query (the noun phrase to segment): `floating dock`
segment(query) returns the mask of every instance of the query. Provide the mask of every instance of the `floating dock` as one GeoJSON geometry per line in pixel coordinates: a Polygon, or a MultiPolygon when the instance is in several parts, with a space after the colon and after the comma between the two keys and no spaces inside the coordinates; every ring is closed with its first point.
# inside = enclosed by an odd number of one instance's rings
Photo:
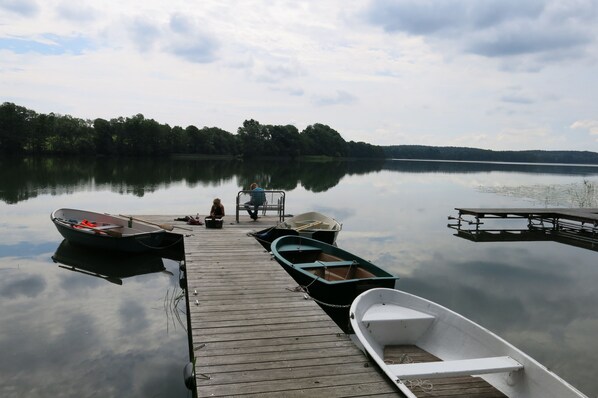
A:
{"type": "Polygon", "coordinates": [[[456,208],[458,215],[447,217],[451,222],[448,227],[457,230],[457,236],[477,242],[517,241],[554,241],[591,250],[598,250],[598,209],[594,208],[456,208]],[[525,220],[524,228],[514,228],[503,226],[499,228],[485,225],[497,219],[508,220],[525,220]]]}
{"type": "Polygon", "coordinates": [[[193,229],[192,231],[174,230],[185,235],[185,259],[191,339],[190,343],[195,357],[196,391],[198,397],[258,396],[263,397],[312,397],[316,396],[337,397],[394,397],[402,395],[380,372],[314,301],[305,298],[304,293],[296,290],[297,284],[257,241],[247,234],[273,225],[279,220],[275,217],[261,217],[256,223],[244,216],[238,225],[231,216],[226,219],[222,229],[211,229],[174,222],[171,216],[143,216],[155,222],[167,223],[193,229]]]}

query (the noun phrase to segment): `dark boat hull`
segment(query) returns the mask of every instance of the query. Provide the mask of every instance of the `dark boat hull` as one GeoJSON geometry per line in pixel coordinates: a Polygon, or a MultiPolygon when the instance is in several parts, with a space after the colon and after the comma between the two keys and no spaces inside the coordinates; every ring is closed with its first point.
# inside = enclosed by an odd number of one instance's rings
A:
{"type": "Polygon", "coordinates": [[[167,233],[164,229],[154,226],[105,214],[73,209],[59,209],[52,212],[51,219],[60,234],[71,243],[78,245],[96,249],[125,252],[138,253],[164,249],[164,239],[167,233]],[[86,227],[81,225],[82,220],[98,224],[98,227],[86,227]],[[104,224],[115,228],[107,228],[102,230],[104,224]]]}
{"type": "Polygon", "coordinates": [[[272,227],[274,228],[268,228],[252,234],[266,250],[270,251],[272,242],[278,238],[284,236],[300,236],[318,240],[331,245],[335,244],[336,239],[339,232],[338,230],[319,230],[298,232],[292,229],[272,227]]]}
{"type": "Polygon", "coordinates": [[[273,227],[262,230],[252,234],[264,248],[270,251],[272,242],[282,236],[299,236],[318,240],[333,245],[342,227],[340,223],[334,219],[318,212],[308,212],[297,215],[286,220],[273,227]]]}
{"type": "Polygon", "coordinates": [[[57,229],[62,236],[69,241],[74,244],[92,248],[98,249],[136,253],[140,253],[155,250],[159,250],[162,244],[163,236],[163,232],[154,232],[125,237],[114,237],[106,235],[90,234],[84,233],[63,225],[56,224],[57,229]]]}
{"type": "Polygon", "coordinates": [[[285,236],[275,240],[272,244],[272,252],[276,260],[289,274],[320,306],[335,322],[345,333],[350,333],[349,308],[355,298],[363,292],[373,288],[380,287],[395,288],[398,278],[369,262],[339,248],[317,240],[295,236],[285,236]]]}

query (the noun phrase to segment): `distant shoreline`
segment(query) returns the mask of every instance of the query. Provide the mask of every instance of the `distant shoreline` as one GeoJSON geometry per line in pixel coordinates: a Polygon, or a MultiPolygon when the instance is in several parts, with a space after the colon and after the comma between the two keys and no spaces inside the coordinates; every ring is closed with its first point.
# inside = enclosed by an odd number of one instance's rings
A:
{"type": "Polygon", "coordinates": [[[559,166],[582,167],[594,167],[598,168],[598,164],[584,163],[552,163],[530,162],[519,162],[497,161],[469,160],[462,160],[440,159],[420,159],[398,158],[391,158],[386,160],[400,161],[419,162],[458,163],[490,164],[518,165],[551,166],[559,166]]]}

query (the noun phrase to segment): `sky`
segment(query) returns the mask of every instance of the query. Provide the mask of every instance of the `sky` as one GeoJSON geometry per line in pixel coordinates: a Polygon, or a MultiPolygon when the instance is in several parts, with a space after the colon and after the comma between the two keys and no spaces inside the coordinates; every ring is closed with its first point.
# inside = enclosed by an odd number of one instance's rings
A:
{"type": "Polygon", "coordinates": [[[0,102],[13,102],[42,114],[52,112],[84,119],[128,117],[138,114],[172,126],[218,127],[233,133],[250,118],[264,124],[296,126],[300,130],[319,122],[337,130],[346,141],[361,141],[379,145],[405,145],[463,146],[497,150],[598,150],[598,0],[330,0],[308,1],[246,0],[242,1],[122,0],[0,0],[0,102]]]}

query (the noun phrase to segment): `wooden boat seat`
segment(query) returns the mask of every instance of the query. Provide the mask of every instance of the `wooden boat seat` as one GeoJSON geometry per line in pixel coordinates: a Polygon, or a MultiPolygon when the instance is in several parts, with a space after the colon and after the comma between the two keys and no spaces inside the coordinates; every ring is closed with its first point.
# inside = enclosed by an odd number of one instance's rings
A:
{"type": "Polygon", "coordinates": [[[307,252],[318,253],[322,252],[322,249],[315,247],[306,245],[302,245],[299,249],[296,245],[284,245],[278,248],[278,252],[280,253],[301,252],[307,252]]]}
{"type": "Polygon", "coordinates": [[[434,315],[429,314],[401,306],[390,304],[376,304],[371,306],[365,314],[363,314],[362,321],[370,331],[374,331],[385,334],[392,333],[396,330],[400,330],[404,340],[403,345],[415,341],[431,326],[435,319],[434,315]]]}
{"type": "Polygon", "coordinates": [[[425,378],[434,378],[466,376],[516,371],[523,368],[523,365],[508,356],[502,356],[500,357],[493,357],[433,362],[398,364],[388,365],[390,369],[397,378],[402,379],[425,378]]]}
{"type": "Polygon", "coordinates": [[[353,264],[358,265],[352,261],[323,261],[319,260],[315,262],[314,261],[314,266],[319,267],[340,267],[344,266],[345,267],[355,265],[353,264]]]}

